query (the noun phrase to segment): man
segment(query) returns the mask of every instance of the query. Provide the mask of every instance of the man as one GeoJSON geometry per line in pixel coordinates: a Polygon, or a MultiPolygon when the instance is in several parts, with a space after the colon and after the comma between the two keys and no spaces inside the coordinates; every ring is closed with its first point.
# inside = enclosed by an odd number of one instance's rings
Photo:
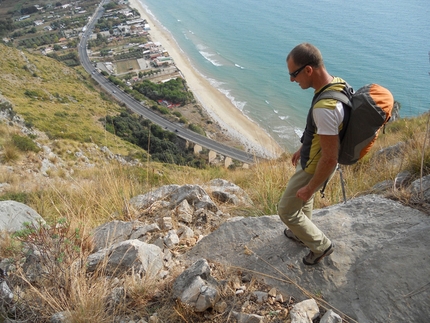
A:
{"type": "MultiPolygon", "coordinates": [[[[296,172],[291,178],[278,204],[278,213],[281,219],[289,229],[285,229],[284,234],[289,238],[307,246],[311,250],[303,259],[304,265],[315,265],[334,251],[334,245],[312,221],[313,198],[316,191],[321,188],[334,172],[337,165],[339,146],[339,133],[344,122],[345,114],[342,103],[333,99],[323,99],[312,105],[307,118],[306,128],[301,139],[302,147],[292,155],[292,163],[296,168],[296,172]]],[[[291,82],[297,82],[302,89],[314,88],[315,92],[314,100],[318,94],[328,89],[341,91],[345,89],[347,85],[345,81],[338,77],[331,76],[326,70],[320,51],[314,46],[308,43],[302,43],[294,48],[287,56],[287,64],[291,82]]]]}

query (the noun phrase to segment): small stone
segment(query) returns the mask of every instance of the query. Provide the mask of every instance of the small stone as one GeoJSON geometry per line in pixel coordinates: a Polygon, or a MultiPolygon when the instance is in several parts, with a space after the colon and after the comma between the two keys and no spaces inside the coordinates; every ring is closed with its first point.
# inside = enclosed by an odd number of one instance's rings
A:
{"type": "Polygon", "coordinates": [[[214,306],[214,310],[219,313],[221,313],[225,312],[225,309],[226,311],[228,305],[227,304],[225,301],[220,301],[222,302],[217,302],[214,306]]]}
{"type": "Polygon", "coordinates": [[[277,293],[275,300],[277,301],[275,302],[283,303],[284,301],[283,295],[279,293],[278,295],[277,293]]]}
{"type": "Polygon", "coordinates": [[[259,291],[256,291],[252,294],[257,298],[256,302],[259,304],[262,304],[268,300],[268,293],[259,291]]]}
{"type": "Polygon", "coordinates": [[[268,295],[272,297],[276,297],[277,290],[275,289],[277,288],[272,288],[268,293],[268,295]]]}

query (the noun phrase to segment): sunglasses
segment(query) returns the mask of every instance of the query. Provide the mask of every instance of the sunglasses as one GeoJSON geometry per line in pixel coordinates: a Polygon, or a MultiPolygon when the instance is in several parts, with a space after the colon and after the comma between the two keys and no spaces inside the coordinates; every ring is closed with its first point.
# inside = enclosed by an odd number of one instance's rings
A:
{"type": "Polygon", "coordinates": [[[295,78],[296,78],[301,71],[307,66],[311,64],[305,64],[305,65],[301,67],[295,71],[291,73],[289,73],[290,77],[295,78]]]}

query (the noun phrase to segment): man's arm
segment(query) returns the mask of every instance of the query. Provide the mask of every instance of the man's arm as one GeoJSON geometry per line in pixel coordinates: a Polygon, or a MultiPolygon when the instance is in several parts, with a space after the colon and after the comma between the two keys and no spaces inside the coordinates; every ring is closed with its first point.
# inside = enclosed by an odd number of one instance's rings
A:
{"type": "Polygon", "coordinates": [[[318,162],[314,175],[308,184],[302,188],[297,191],[296,196],[304,201],[309,200],[318,188],[327,180],[334,170],[337,164],[339,145],[339,139],[338,135],[320,135],[321,157],[318,162]]]}

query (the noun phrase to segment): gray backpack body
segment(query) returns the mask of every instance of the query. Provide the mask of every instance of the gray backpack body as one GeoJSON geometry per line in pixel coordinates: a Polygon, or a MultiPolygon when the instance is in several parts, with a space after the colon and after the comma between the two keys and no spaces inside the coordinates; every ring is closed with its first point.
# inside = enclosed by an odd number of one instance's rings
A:
{"type": "Polygon", "coordinates": [[[338,164],[349,165],[354,164],[368,152],[377,138],[379,131],[389,120],[391,116],[394,104],[394,100],[390,91],[383,87],[377,84],[369,84],[362,87],[355,92],[351,89],[350,93],[346,94],[342,92],[328,90],[319,94],[315,102],[324,99],[336,99],[344,104],[345,109],[349,108],[349,119],[345,125],[346,129],[341,136],[340,141],[340,149],[338,159],[338,164]]]}

